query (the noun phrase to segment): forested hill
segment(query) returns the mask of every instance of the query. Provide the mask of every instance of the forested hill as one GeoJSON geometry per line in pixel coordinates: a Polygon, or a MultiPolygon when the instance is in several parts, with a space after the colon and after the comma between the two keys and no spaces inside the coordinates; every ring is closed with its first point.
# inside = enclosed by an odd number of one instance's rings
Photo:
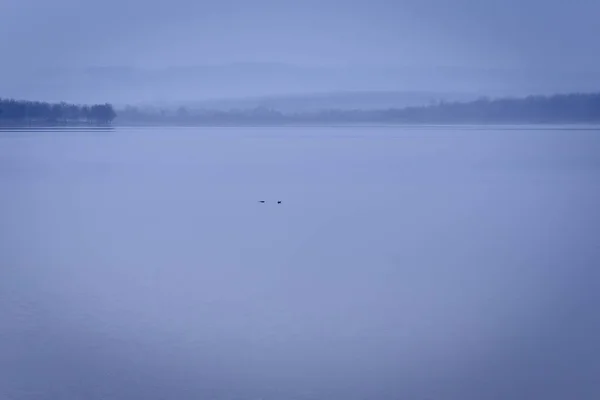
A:
{"type": "Polygon", "coordinates": [[[21,101],[10,99],[4,99],[0,98],[0,125],[80,125],[84,124],[101,125],[106,125],[111,123],[117,115],[114,110],[111,104],[81,105],[62,103],[51,103],[31,101],[21,101]]]}
{"type": "Polygon", "coordinates": [[[126,107],[118,112],[117,124],[226,125],[326,124],[376,123],[395,124],[561,124],[578,123],[593,124],[600,123],[600,93],[592,94],[570,94],[547,96],[532,96],[520,98],[481,99],[468,102],[440,102],[435,105],[373,110],[348,110],[334,109],[306,112],[286,112],[272,108],[260,107],[243,110],[222,110],[200,109],[181,107],[177,109],[126,107]]]}
{"type": "Polygon", "coordinates": [[[489,99],[485,98],[469,102],[441,103],[434,105],[422,107],[412,107],[382,112],[380,118],[398,122],[423,123],[491,123],[495,124],[532,123],[556,124],[567,123],[600,123],[600,93],[590,93],[588,94],[560,94],[549,96],[531,96],[523,98],[509,98],[489,99]]]}
{"type": "Polygon", "coordinates": [[[82,105],[9,100],[0,100],[0,125],[105,125],[114,122],[121,125],[253,125],[382,123],[387,124],[566,124],[573,123],[600,124],[600,92],[590,94],[568,94],[548,96],[531,96],[523,98],[482,99],[469,102],[440,102],[435,105],[373,110],[339,110],[335,109],[292,113],[264,107],[231,111],[186,108],[182,107],[176,109],[127,107],[119,111],[117,115],[111,104],[82,105]]]}

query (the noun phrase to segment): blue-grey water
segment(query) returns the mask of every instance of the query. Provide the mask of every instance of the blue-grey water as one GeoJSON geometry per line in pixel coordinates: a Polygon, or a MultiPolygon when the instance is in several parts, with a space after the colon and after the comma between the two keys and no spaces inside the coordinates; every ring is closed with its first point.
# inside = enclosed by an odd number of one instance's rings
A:
{"type": "Polygon", "coordinates": [[[599,399],[600,389],[600,128],[339,127],[335,128],[157,128],[90,130],[0,130],[0,399],[124,399],[293,400],[374,399],[599,399]]]}

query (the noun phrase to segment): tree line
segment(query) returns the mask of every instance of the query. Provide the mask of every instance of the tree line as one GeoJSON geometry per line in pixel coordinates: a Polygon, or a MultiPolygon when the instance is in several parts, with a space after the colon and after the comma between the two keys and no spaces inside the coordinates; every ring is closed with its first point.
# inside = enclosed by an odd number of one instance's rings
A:
{"type": "Polygon", "coordinates": [[[433,105],[377,110],[325,110],[313,112],[285,113],[265,107],[261,107],[245,110],[195,110],[184,107],[174,110],[150,108],[127,107],[119,111],[118,123],[127,124],[170,124],[193,125],[313,124],[378,123],[403,124],[523,124],[600,123],[600,93],[582,94],[577,93],[546,96],[532,96],[521,98],[503,98],[493,99],[483,98],[468,102],[439,102],[433,105]]]}
{"type": "Polygon", "coordinates": [[[19,125],[34,125],[47,124],[54,125],[85,124],[106,125],[112,123],[117,114],[111,104],[79,105],[62,102],[60,103],[53,103],[34,101],[22,101],[11,99],[4,99],[0,98],[0,124],[8,125],[12,124],[19,125]]]}
{"type": "Polygon", "coordinates": [[[117,115],[111,104],[81,105],[0,99],[0,125],[85,124],[110,124],[115,120],[119,124],[228,125],[340,124],[380,123],[399,124],[517,124],[600,123],[600,93],[577,93],[546,96],[532,96],[521,98],[480,99],[468,102],[439,102],[433,105],[377,110],[324,110],[312,112],[286,113],[266,107],[258,107],[247,110],[231,110],[227,111],[184,108],[172,109],[141,108],[129,106],[119,111],[117,115]]]}
{"type": "Polygon", "coordinates": [[[546,124],[575,123],[600,123],[600,93],[578,94],[563,94],[547,96],[530,96],[523,98],[506,98],[492,99],[484,98],[469,102],[440,103],[425,107],[412,107],[396,110],[389,110],[379,113],[380,119],[398,122],[425,123],[501,123],[546,124]]]}

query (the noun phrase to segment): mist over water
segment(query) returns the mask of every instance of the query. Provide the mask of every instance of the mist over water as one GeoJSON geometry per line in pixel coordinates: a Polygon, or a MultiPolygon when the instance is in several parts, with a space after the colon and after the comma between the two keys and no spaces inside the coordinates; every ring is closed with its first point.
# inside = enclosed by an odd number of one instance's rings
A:
{"type": "Polygon", "coordinates": [[[0,397],[8,399],[177,399],[533,399],[596,399],[600,393],[596,379],[600,370],[598,298],[600,254],[597,241],[600,236],[600,140],[596,129],[352,128],[111,129],[100,131],[2,131],[0,142],[0,397]]]}

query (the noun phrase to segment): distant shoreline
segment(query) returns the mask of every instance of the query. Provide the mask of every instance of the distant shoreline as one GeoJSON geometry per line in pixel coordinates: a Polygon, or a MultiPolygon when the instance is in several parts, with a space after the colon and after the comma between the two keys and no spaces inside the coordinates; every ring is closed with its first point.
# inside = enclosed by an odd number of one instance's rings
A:
{"type": "Polygon", "coordinates": [[[115,112],[112,105],[108,103],[103,104],[83,105],[67,103],[63,102],[59,103],[52,103],[36,101],[30,101],[0,98],[0,126],[23,126],[27,127],[42,126],[75,126],[98,125],[110,125],[116,116],[115,112]]]}
{"type": "Polygon", "coordinates": [[[117,123],[109,124],[33,124],[29,125],[11,124],[0,124],[0,131],[15,130],[23,131],[30,130],[96,130],[101,131],[123,129],[148,128],[173,128],[177,129],[212,128],[327,128],[403,128],[426,129],[483,129],[487,130],[492,129],[504,130],[519,129],[580,130],[600,130],[600,122],[596,123],[579,122],[575,123],[464,123],[436,123],[374,123],[315,123],[261,124],[177,124],[173,123],[169,124],[121,124],[117,123]]]}
{"type": "Polygon", "coordinates": [[[176,109],[144,107],[129,107],[119,110],[115,123],[122,126],[129,125],[147,126],[152,125],[179,126],[255,126],[260,125],[269,126],[280,125],[284,126],[297,125],[309,126],[320,125],[367,125],[371,124],[384,125],[467,125],[471,124],[484,125],[528,125],[600,124],[600,93],[577,93],[548,96],[531,96],[523,98],[506,98],[492,99],[484,98],[467,102],[439,102],[433,105],[382,109],[326,109],[310,112],[283,112],[269,107],[261,106],[250,109],[228,110],[195,109],[180,107],[176,109]]]}
{"type": "Polygon", "coordinates": [[[50,128],[57,127],[55,128],[67,127],[96,127],[100,128],[105,127],[112,127],[116,125],[109,123],[93,123],[81,122],[79,123],[75,122],[59,123],[43,122],[25,123],[17,122],[19,123],[12,122],[0,121],[0,128],[50,128]]]}
{"type": "MultiPolygon", "coordinates": [[[[248,123],[244,124],[240,123],[233,123],[229,124],[223,123],[196,123],[192,124],[178,123],[115,123],[107,126],[117,128],[142,128],[146,127],[150,128],[154,127],[158,128],[162,127],[185,128],[230,128],[273,127],[360,127],[429,127],[433,128],[440,127],[514,127],[529,126],[533,127],[538,126],[561,127],[561,126],[584,127],[588,127],[591,129],[600,129],[600,121],[596,122],[566,122],[562,123],[556,122],[549,123],[545,122],[530,122],[526,123],[520,122],[508,122],[496,123],[492,122],[436,123],[429,123],[425,122],[421,123],[387,123],[373,121],[375,122],[355,123],[345,123],[343,122],[335,123],[248,123]]],[[[105,125],[95,127],[108,127],[105,125]]]]}
{"type": "Polygon", "coordinates": [[[182,107],[176,109],[162,108],[142,108],[130,106],[114,111],[112,104],[80,105],[61,103],[48,103],[0,99],[0,126],[5,127],[150,127],[154,126],[175,127],[241,127],[346,126],[533,126],[600,125],[600,93],[575,93],[546,96],[532,96],[521,98],[480,99],[467,102],[440,102],[431,105],[369,110],[326,109],[312,112],[284,112],[262,106],[249,109],[219,110],[193,109],[182,107]]]}

